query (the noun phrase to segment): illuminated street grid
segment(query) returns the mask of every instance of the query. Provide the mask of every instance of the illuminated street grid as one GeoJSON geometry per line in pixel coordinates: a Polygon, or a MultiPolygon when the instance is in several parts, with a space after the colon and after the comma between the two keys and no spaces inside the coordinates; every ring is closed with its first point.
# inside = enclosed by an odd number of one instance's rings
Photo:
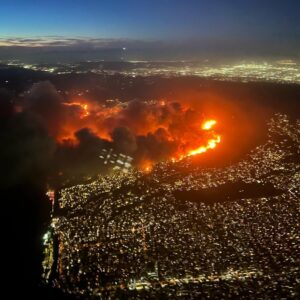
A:
{"type": "Polygon", "coordinates": [[[299,204],[300,170],[299,158],[300,150],[300,119],[295,124],[284,115],[277,115],[270,121],[268,141],[255,149],[243,160],[229,167],[204,169],[193,165],[191,157],[178,162],[159,163],[149,174],[134,171],[111,175],[85,185],[77,185],[60,191],[60,209],[53,218],[49,232],[44,235],[45,250],[44,273],[46,280],[51,280],[51,284],[69,293],[99,296],[108,292],[112,297],[123,295],[140,299],[156,299],[159,295],[171,299],[188,296],[190,300],[201,296],[222,299],[226,296],[241,299],[273,298],[279,295],[285,299],[299,297],[300,240],[299,204]],[[208,203],[202,197],[199,201],[177,200],[174,193],[217,188],[226,184],[238,183],[257,184],[262,187],[270,186],[278,192],[273,195],[248,197],[208,203]],[[53,261],[53,236],[59,238],[57,272],[49,272],[53,261]]]}
{"type": "Polygon", "coordinates": [[[228,80],[248,82],[255,81],[264,81],[290,83],[300,83],[300,63],[292,60],[278,60],[271,62],[247,62],[220,64],[214,65],[208,62],[203,63],[184,61],[180,62],[162,62],[140,61],[129,61],[119,62],[119,68],[115,69],[105,65],[104,61],[97,62],[93,61],[78,63],[44,64],[46,65],[36,64],[28,64],[17,61],[13,61],[3,62],[5,65],[20,67],[37,71],[41,71],[58,74],[79,74],[88,73],[112,75],[121,74],[134,77],[139,76],[147,77],[148,76],[163,76],[167,77],[178,76],[196,76],[218,80],[228,80]]]}

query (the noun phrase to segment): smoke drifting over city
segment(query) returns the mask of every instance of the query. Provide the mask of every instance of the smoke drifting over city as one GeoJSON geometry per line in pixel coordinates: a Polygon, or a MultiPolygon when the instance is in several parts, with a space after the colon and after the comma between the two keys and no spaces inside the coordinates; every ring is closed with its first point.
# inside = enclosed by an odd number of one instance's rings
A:
{"type": "MultiPolygon", "coordinates": [[[[9,130],[3,130],[3,138],[9,146],[6,155],[9,161],[18,161],[17,157],[27,156],[24,167],[17,163],[18,169],[23,170],[24,174],[35,165],[41,167],[51,161],[55,172],[62,175],[65,171],[74,174],[83,174],[87,175],[107,171],[102,165],[98,155],[102,149],[112,149],[117,153],[122,153],[132,157],[134,166],[142,170],[151,167],[153,163],[163,160],[177,159],[200,147],[204,147],[217,136],[214,128],[201,129],[201,124],[206,120],[203,112],[193,109],[189,104],[162,100],[141,101],[136,99],[126,102],[122,102],[118,100],[109,100],[98,102],[78,97],[78,99],[65,99],[49,81],[34,83],[19,105],[12,104],[12,98],[3,90],[1,98],[3,121],[9,126],[9,130]],[[26,144],[33,149],[26,149],[26,144]],[[20,125],[24,121],[26,126],[20,125]],[[10,148],[15,149],[12,153],[10,148]]],[[[215,148],[216,144],[210,144],[209,148],[215,148]]],[[[205,152],[207,149],[202,148],[201,152],[205,152]]],[[[20,170],[16,176],[22,175],[20,170]]]]}
{"type": "MultiPolygon", "coordinates": [[[[228,84],[203,82],[199,85],[196,81],[191,85],[186,84],[184,80],[179,81],[175,79],[161,80],[159,84],[137,78],[133,80],[134,92],[125,96],[114,92],[114,86],[109,87],[109,92],[101,89],[95,94],[90,84],[77,89],[73,85],[66,90],[60,81],[51,83],[45,79],[28,85],[18,93],[2,88],[1,93],[1,139],[4,146],[1,150],[3,165],[10,171],[1,183],[7,186],[25,179],[29,180],[38,172],[50,182],[64,182],[70,179],[75,181],[99,174],[107,174],[113,167],[100,158],[103,149],[132,157],[132,165],[142,171],[149,171],[155,163],[161,161],[179,160],[186,156],[197,154],[194,160],[204,164],[228,163],[248,151],[262,136],[264,132],[263,125],[275,110],[287,111],[285,105],[285,87],[265,85],[263,94],[259,85],[228,84]],[[203,130],[203,124],[209,120],[214,120],[213,126],[203,130]],[[139,97],[139,89],[144,89],[145,97],[139,97]],[[272,108],[269,100],[276,98],[276,102],[272,101],[272,108]],[[84,92],[90,89],[90,93],[84,92]]],[[[297,102],[289,105],[289,111],[293,112],[297,102]]],[[[296,89],[290,99],[296,99],[298,93],[296,89]]],[[[110,85],[116,80],[112,78],[110,85]]]]}

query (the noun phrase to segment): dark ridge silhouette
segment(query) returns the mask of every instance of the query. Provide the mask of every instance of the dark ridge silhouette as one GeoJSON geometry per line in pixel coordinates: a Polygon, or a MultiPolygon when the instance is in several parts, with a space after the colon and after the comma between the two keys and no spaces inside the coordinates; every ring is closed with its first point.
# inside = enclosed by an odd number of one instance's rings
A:
{"type": "Polygon", "coordinates": [[[282,194],[283,191],[274,188],[270,183],[266,184],[253,183],[235,182],[236,183],[225,184],[218,187],[211,188],[199,190],[185,191],[179,191],[174,192],[174,196],[179,202],[183,202],[188,201],[199,203],[204,203],[208,205],[212,205],[216,203],[220,203],[234,201],[245,198],[254,198],[267,197],[274,196],[282,194]]]}

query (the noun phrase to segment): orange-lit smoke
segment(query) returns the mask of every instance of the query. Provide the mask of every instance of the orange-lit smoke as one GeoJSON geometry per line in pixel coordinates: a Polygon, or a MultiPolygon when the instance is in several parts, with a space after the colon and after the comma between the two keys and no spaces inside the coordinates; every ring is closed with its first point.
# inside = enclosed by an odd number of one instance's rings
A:
{"type": "Polygon", "coordinates": [[[119,110],[117,107],[109,108],[105,108],[101,107],[94,103],[90,102],[85,99],[80,99],[70,102],[63,102],[62,104],[64,112],[64,120],[60,130],[56,137],[56,140],[61,143],[67,141],[75,145],[77,142],[74,134],[79,130],[83,128],[88,128],[95,132],[98,136],[107,140],[111,140],[110,132],[102,127],[102,121],[110,117],[119,112],[119,110]]]}
{"type": "Polygon", "coordinates": [[[83,99],[77,99],[71,102],[63,102],[62,107],[64,111],[64,120],[59,133],[57,134],[56,138],[59,143],[64,143],[67,141],[75,146],[78,142],[75,133],[84,128],[88,128],[97,136],[101,139],[111,142],[121,152],[130,151],[129,155],[133,156],[137,165],[147,172],[151,170],[153,163],[162,160],[172,160],[177,161],[190,156],[201,154],[211,149],[216,148],[221,141],[221,137],[216,130],[217,121],[213,119],[204,120],[203,112],[197,111],[188,105],[176,102],[169,102],[164,100],[143,102],[135,100],[123,103],[116,100],[111,100],[101,104],[83,99]]]}
{"type": "MultiPolygon", "coordinates": [[[[201,154],[207,151],[207,150],[216,148],[217,144],[219,144],[221,141],[221,137],[220,135],[213,132],[212,133],[213,137],[209,139],[208,140],[206,144],[207,145],[202,145],[194,149],[190,150],[185,154],[180,155],[180,159],[182,159],[185,157],[193,156],[196,155],[201,154]]],[[[202,127],[201,125],[202,130],[208,131],[212,129],[217,122],[216,120],[208,120],[204,122],[203,121],[202,127]]]]}
{"type": "Polygon", "coordinates": [[[62,103],[63,105],[68,106],[72,106],[79,107],[80,109],[80,117],[81,119],[86,117],[90,114],[88,108],[88,104],[79,102],[66,102],[62,103]]]}

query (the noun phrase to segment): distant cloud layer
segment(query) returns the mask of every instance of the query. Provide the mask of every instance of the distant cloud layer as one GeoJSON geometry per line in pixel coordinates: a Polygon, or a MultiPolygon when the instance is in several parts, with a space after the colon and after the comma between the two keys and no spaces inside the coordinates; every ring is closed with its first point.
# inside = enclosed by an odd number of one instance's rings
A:
{"type": "Polygon", "coordinates": [[[104,48],[119,45],[129,40],[108,39],[102,38],[96,39],[98,38],[73,38],[51,37],[38,37],[36,38],[0,38],[0,46],[5,47],[13,46],[26,47],[55,47],[78,46],[86,46],[104,48]]]}
{"type": "MultiPolygon", "coordinates": [[[[59,53],[68,53],[68,51],[80,51],[86,54],[98,51],[118,50],[117,59],[124,59],[123,54],[126,53],[126,59],[194,59],[212,57],[233,57],[235,58],[244,57],[248,59],[254,57],[262,57],[269,58],[275,56],[283,58],[299,58],[300,40],[296,39],[290,40],[286,37],[267,37],[263,39],[251,39],[225,38],[220,39],[214,38],[198,39],[170,40],[111,38],[70,37],[53,36],[47,36],[43,37],[18,37],[0,38],[0,54],[3,59],[20,59],[24,53],[26,56],[36,53],[44,55],[46,52],[59,53]]],[[[102,59],[107,59],[108,51],[105,56],[97,55],[102,59]]],[[[114,52],[110,59],[116,59],[114,52]]]]}
{"type": "Polygon", "coordinates": [[[132,45],[135,46],[143,44],[156,44],[157,42],[153,41],[145,42],[145,41],[129,39],[118,39],[96,38],[71,38],[57,37],[51,36],[49,37],[23,38],[0,38],[0,47],[73,47],[102,48],[122,48],[128,45],[132,45]]]}

